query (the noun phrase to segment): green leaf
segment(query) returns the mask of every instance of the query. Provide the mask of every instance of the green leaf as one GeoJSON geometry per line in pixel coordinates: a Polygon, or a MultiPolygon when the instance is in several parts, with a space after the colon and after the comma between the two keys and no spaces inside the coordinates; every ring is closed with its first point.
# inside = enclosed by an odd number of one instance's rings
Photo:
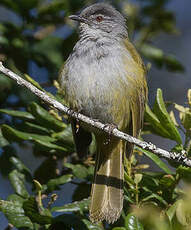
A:
{"type": "Polygon", "coordinates": [[[65,163],[64,166],[71,169],[74,176],[78,178],[83,179],[87,178],[88,174],[89,176],[89,172],[88,169],[84,166],[79,164],[73,165],[75,164],[65,163]]]}
{"type": "Polygon", "coordinates": [[[164,162],[156,155],[151,152],[148,151],[140,148],[138,147],[135,148],[142,152],[153,161],[159,166],[157,167],[159,167],[165,172],[168,174],[173,174],[172,172],[164,162]]]}
{"type": "MultiPolygon", "coordinates": [[[[54,36],[48,36],[41,40],[37,43],[34,44],[33,48],[33,52],[35,55],[41,56],[42,58],[41,63],[49,69],[52,66],[54,66],[54,71],[55,69],[59,70],[64,61],[62,57],[62,55],[60,51],[62,48],[62,39],[54,36]]],[[[51,19],[54,20],[54,18],[51,19]]]]}
{"type": "Polygon", "coordinates": [[[11,156],[9,159],[9,160],[17,170],[25,175],[26,177],[25,179],[30,182],[32,182],[32,176],[30,172],[30,171],[19,158],[15,156],[11,156]]]}
{"type": "Polygon", "coordinates": [[[29,109],[32,114],[36,119],[36,120],[39,124],[44,126],[55,131],[62,131],[66,126],[67,125],[63,122],[59,120],[58,120],[53,116],[46,110],[37,104],[37,103],[34,102],[29,105],[29,109]]]}
{"type": "Polygon", "coordinates": [[[187,95],[188,101],[189,106],[191,107],[191,89],[188,89],[187,95]]]}
{"type": "Polygon", "coordinates": [[[127,182],[130,186],[135,184],[134,183],[134,182],[132,178],[128,175],[126,171],[124,173],[124,177],[126,184],[127,182]]]}
{"type": "Polygon", "coordinates": [[[9,179],[16,193],[21,196],[27,198],[29,195],[26,189],[24,184],[25,182],[25,178],[24,174],[20,173],[19,171],[15,169],[16,170],[12,170],[9,174],[9,179]]]}
{"type": "Polygon", "coordinates": [[[19,131],[7,125],[3,125],[2,128],[2,132],[4,137],[11,142],[11,141],[14,142],[14,141],[18,142],[26,140],[32,140],[48,142],[54,142],[55,140],[55,139],[49,136],[35,134],[19,131]]]}
{"type": "Polygon", "coordinates": [[[191,168],[189,168],[181,165],[176,169],[176,173],[180,176],[179,177],[189,183],[191,183],[191,168]]]}
{"type": "Polygon", "coordinates": [[[22,228],[27,227],[25,228],[33,229],[33,225],[29,218],[26,216],[25,215],[24,211],[22,207],[22,202],[19,201],[21,200],[9,201],[0,200],[0,211],[4,213],[4,214],[8,220],[14,227],[18,228],[22,228]]]}
{"type": "Polygon", "coordinates": [[[36,223],[42,225],[51,224],[53,219],[51,216],[47,215],[43,215],[44,209],[43,211],[42,209],[40,214],[39,209],[38,207],[34,197],[30,197],[28,200],[23,203],[23,206],[26,216],[28,216],[33,223],[36,223]]]}
{"type": "Polygon", "coordinates": [[[171,222],[173,218],[176,213],[176,210],[179,200],[177,201],[172,205],[170,206],[166,212],[166,214],[170,222],[171,222]]]}
{"type": "Polygon", "coordinates": [[[89,209],[89,205],[90,201],[89,199],[83,199],[82,201],[78,201],[68,204],[67,204],[63,206],[57,207],[53,207],[51,210],[51,212],[83,212],[88,210],[89,209]]]}
{"type": "Polygon", "coordinates": [[[1,4],[10,9],[13,11],[15,12],[13,13],[19,13],[17,14],[28,16],[30,8],[31,9],[38,5],[38,0],[32,0],[28,1],[22,0],[18,0],[14,1],[10,0],[1,0],[1,4]]]}
{"type": "MultiPolygon", "coordinates": [[[[8,39],[2,36],[0,38],[0,44],[3,45],[9,45],[9,43],[8,39]]],[[[0,24],[0,29],[3,29],[1,27],[1,26],[0,24]]],[[[1,76],[0,75],[0,77],[1,77],[1,76]]],[[[1,31],[2,31],[2,30],[1,30],[1,31]]]]}
{"type": "Polygon", "coordinates": [[[184,70],[185,70],[183,65],[178,61],[174,55],[165,55],[164,60],[167,70],[171,71],[172,72],[184,72],[184,70]]]}
{"type": "Polygon", "coordinates": [[[151,130],[151,132],[163,137],[169,137],[169,133],[168,132],[165,128],[166,127],[163,127],[160,121],[157,117],[151,110],[148,105],[146,105],[145,112],[145,120],[148,124],[149,122],[149,126],[147,125],[150,132],[151,130]]]}
{"type": "Polygon", "coordinates": [[[40,140],[35,140],[35,143],[40,145],[41,146],[45,147],[43,148],[44,150],[49,151],[58,150],[64,152],[68,151],[68,149],[56,144],[53,144],[49,142],[40,140]]]}
{"type": "Polygon", "coordinates": [[[172,190],[176,183],[177,183],[175,179],[172,175],[164,175],[160,180],[159,182],[160,184],[161,185],[168,189],[171,189],[172,190]]]}
{"type": "Polygon", "coordinates": [[[156,64],[156,66],[160,68],[164,66],[170,71],[173,72],[183,72],[184,70],[184,68],[182,64],[177,60],[175,56],[170,54],[166,55],[162,50],[154,46],[147,43],[144,43],[141,47],[140,51],[146,58],[152,61],[156,64]]]}
{"type": "Polygon", "coordinates": [[[52,179],[48,181],[47,186],[48,191],[51,191],[49,192],[53,191],[58,188],[59,185],[62,185],[71,181],[73,176],[70,174],[66,175],[64,175],[55,179],[52,179]]]}
{"type": "Polygon", "coordinates": [[[143,175],[139,173],[136,173],[134,177],[134,180],[135,184],[139,184],[142,179],[143,175]]]}
{"type": "Polygon", "coordinates": [[[24,125],[25,126],[27,131],[32,133],[45,135],[50,134],[50,130],[49,129],[33,123],[27,122],[25,122],[24,125]]]}
{"type": "Polygon", "coordinates": [[[100,226],[98,226],[99,222],[98,224],[94,224],[90,222],[90,221],[86,219],[82,219],[82,221],[85,225],[87,229],[92,230],[103,230],[103,226],[102,228],[101,223],[100,226]]]}
{"type": "Polygon", "coordinates": [[[182,119],[182,123],[185,129],[189,130],[190,128],[191,130],[191,112],[189,111],[185,111],[187,112],[183,113],[182,119]]]}
{"type": "Polygon", "coordinates": [[[3,137],[1,129],[0,130],[0,148],[4,147],[10,144],[9,143],[4,137],[3,137]]]}
{"type": "Polygon", "coordinates": [[[24,74],[25,79],[29,82],[40,90],[45,91],[43,89],[38,82],[37,82],[27,74],[24,74]]]}
{"type": "Polygon", "coordinates": [[[144,186],[143,188],[145,191],[150,193],[152,195],[149,195],[143,199],[142,198],[142,202],[145,202],[152,199],[156,199],[160,202],[165,206],[168,206],[168,203],[162,198],[164,197],[162,197],[156,193],[155,193],[151,190],[147,188],[144,186]]]}
{"type": "Polygon", "coordinates": [[[137,217],[132,214],[129,214],[125,219],[125,226],[127,230],[144,230],[144,229],[142,225],[139,221],[137,217]]]}
{"type": "Polygon", "coordinates": [[[140,50],[143,55],[148,59],[153,60],[151,61],[155,61],[155,62],[158,66],[162,66],[162,65],[164,54],[162,50],[154,46],[144,43],[141,47],[141,50],[140,50]]]}
{"type": "Polygon", "coordinates": [[[7,114],[11,116],[19,118],[25,120],[30,120],[34,121],[35,119],[35,118],[31,113],[22,111],[12,110],[4,109],[0,109],[0,112],[3,113],[7,114]]]}
{"type": "Polygon", "coordinates": [[[55,139],[59,139],[57,140],[65,145],[64,146],[70,147],[71,151],[74,150],[74,143],[73,136],[72,132],[71,125],[67,125],[67,127],[61,132],[57,133],[53,133],[52,137],[57,138],[55,139]]]}
{"type": "Polygon", "coordinates": [[[54,14],[58,14],[59,11],[69,9],[69,6],[68,1],[56,0],[53,1],[48,4],[43,4],[39,9],[39,15],[41,16],[49,14],[51,15],[54,14]]]}
{"type": "Polygon", "coordinates": [[[128,230],[126,228],[122,227],[116,227],[112,228],[112,230],[128,230]]]}
{"type": "Polygon", "coordinates": [[[180,134],[177,129],[170,117],[170,116],[166,109],[165,104],[163,100],[162,91],[163,90],[159,89],[158,88],[155,103],[153,109],[154,113],[158,115],[157,116],[164,128],[165,127],[167,131],[168,129],[169,136],[170,134],[169,138],[176,141],[177,143],[181,144],[182,142],[180,134]]]}
{"type": "Polygon", "coordinates": [[[16,168],[19,172],[26,172],[30,174],[30,171],[19,158],[12,156],[11,158],[10,156],[10,161],[16,168]]]}
{"type": "Polygon", "coordinates": [[[22,205],[25,200],[24,198],[19,195],[15,194],[12,194],[8,196],[7,201],[10,201],[20,203],[22,205]]]}
{"type": "Polygon", "coordinates": [[[190,222],[190,214],[189,216],[187,212],[186,214],[187,209],[186,211],[186,205],[184,200],[183,199],[179,199],[181,200],[178,200],[176,210],[176,216],[178,221],[184,226],[189,226],[190,222]]]}

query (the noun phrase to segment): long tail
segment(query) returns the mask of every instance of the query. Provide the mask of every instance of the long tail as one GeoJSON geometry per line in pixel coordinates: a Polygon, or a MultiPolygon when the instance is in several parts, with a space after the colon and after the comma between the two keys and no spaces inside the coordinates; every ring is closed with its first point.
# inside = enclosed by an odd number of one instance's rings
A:
{"type": "Polygon", "coordinates": [[[125,149],[125,143],[121,140],[114,138],[108,141],[107,138],[97,138],[98,152],[97,150],[96,166],[95,170],[94,181],[92,185],[91,195],[90,214],[90,220],[93,222],[97,222],[105,220],[109,223],[115,222],[119,217],[121,213],[123,206],[123,191],[124,169],[123,160],[125,149]]]}

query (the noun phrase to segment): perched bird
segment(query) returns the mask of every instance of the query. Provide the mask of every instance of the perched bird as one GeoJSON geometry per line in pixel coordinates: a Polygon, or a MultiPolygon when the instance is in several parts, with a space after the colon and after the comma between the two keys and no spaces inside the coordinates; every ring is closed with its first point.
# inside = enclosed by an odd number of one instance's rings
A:
{"type": "MultiPolygon", "coordinates": [[[[144,65],[138,53],[128,38],[125,18],[114,8],[110,4],[98,3],[85,8],[79,15],[73,15],[69,18],[79,22],[79,39],[60,73],[60,83],[63,90],[65,99],[72,109],[106,124],[112,124],[118,127],[118,129],[131,135],[137,137],[143,124],[143,119],[145,104],[147,97],[147,86],[145,78],[145,70],[144,65]]],[[[94,132],[97,144],[97,149],[95,167],[95,173],[91,191],[90,218],[91,222],[96,222],[105,220],[109,223],[115,222],[120,216],[123,206],[124,157],[125,153],[129,155],[133,152],[133,145],[115,137],[110,137],[102,131],[95,130],[85,125],[76,126],[76,121],[72,119],[73,134],[78,155],[82,156],[87,153],[88,147],[91,142],[91,132],[94,132]]]]}

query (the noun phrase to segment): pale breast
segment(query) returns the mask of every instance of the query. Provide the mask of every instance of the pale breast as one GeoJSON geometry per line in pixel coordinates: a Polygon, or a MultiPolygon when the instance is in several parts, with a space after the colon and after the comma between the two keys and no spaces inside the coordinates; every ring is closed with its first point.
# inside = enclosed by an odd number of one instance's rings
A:
{"type": "Polygon", "coordinates": [[[129,83],[127,77],[127,70],[123,58],[131,58],[127,52],[124,52],[123,48],[115,45],[115,46],[106,47],[93,48],[80,55],[74,51],[67,61],[61,83],[65,91],[66,100],[67,100],[72,108],[82,112],[86,115],[106,123],[113,123],[118,124],[126,118],[127,119],[129,107],[129,98],[126,97],[129,83]]]}

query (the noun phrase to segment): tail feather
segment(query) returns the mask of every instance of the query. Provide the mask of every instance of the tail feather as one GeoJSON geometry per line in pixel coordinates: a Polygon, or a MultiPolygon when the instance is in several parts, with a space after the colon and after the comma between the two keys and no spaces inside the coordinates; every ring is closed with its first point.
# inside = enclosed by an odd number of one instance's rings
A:
{"type": "Polygon", "coordinates": [[[110,140],[107,144],[100,140],[97,141],[98,145],[97,157],[96,162],[97,164],[95,170],[94,182],[92,186],[91,196],[90,213],[90,221],[95,222],[106,220],[109,224],[115,222],[119,217],[121,213],[123,206],[123,188],[124,172],[123,159],[125,148],[125,143],[121,140],[113,139],[115,140],[110,140]]]}

